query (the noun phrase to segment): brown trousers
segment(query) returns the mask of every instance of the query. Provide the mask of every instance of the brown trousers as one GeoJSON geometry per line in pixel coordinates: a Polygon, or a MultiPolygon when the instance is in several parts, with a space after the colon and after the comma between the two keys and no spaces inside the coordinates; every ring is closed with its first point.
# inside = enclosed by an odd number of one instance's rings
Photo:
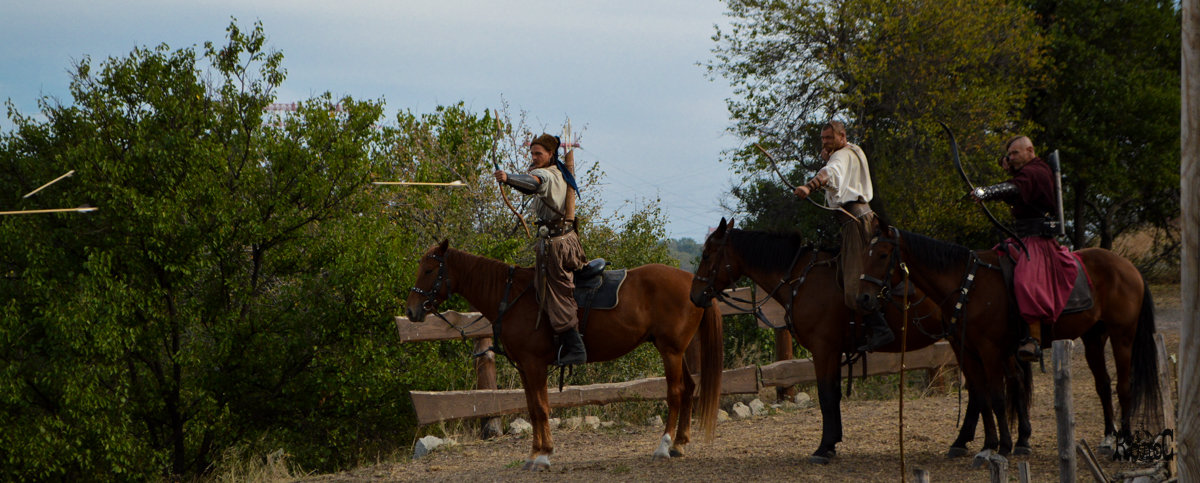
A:
{"type": "Polygon", "coordinates": [[[863,273],[864,259],[871,235],[869,230],[873,223],[875,216],[874,212],[868,212],[856,218],[848,217],[844,214],[840,214],[838,218],[843,223],[841,231],[842,242],[839,261],[844,291],[844,304],[856,312],[860,312],[856,300],[861,286],[860,277],[863,273]]]}
{"type": "Polygon", "coordinates": [[[573,295],[574,288],[573,273],[587,262],[575,231],[558,237],[547,237],[539,238],[536,245],[536,264],[537,270],[535,280],[539,302],[555,333],[560,333],[578,327],[577,305],[573,295]]]}

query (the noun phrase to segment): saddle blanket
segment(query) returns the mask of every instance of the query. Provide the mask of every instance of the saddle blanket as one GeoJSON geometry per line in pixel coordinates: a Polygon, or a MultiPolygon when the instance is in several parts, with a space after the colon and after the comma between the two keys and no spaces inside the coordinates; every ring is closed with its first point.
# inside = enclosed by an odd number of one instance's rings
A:
{"type": "Polygon", "coordinates": [[[589,308],[598,309],[613,309],[619,304],[619,290],[625,279],[627,274],[625,269],[603,271],[600,275],[576,281],[574,296],[580,311],[584,311],[589,308]]]}
{"type": "MultiPolygon", "coordinates": [[[[1091,309],[1094,304],[1091,291],[1090,280],[1085,267],[1077,254],[1071,253],[1072,257],[1077,269],[1077,274],[1066,303],[1060,316],[1081,312],[1091,309]]],[[[1006,285],[1012,290],[1013,284],[1013,272],[1015,264],[1011,257],[1003,254],[1000,258],[1000,264],[1006,285]]]]}

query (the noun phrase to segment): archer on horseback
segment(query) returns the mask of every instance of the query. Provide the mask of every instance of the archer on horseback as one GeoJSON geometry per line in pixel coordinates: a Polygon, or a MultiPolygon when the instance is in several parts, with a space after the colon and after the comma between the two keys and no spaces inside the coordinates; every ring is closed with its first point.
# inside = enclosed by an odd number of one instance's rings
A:
{"type": "Polygon", "coordinates": [[[865,313],[856,302],[860,275],[862,274],[863,254],[870,238],[875,215],[869,204],[873,197],[873,189],[866,156],[860,147],[847,141],[845,127],[841,121],[832,120],[823,125],[821,132],[822,149],[820,156],[827,162],[807,184],[795,188],[794,193],[802,199],[818,189],[825,189],[826,204],[831,208],[838,208],[842,225],[841,234],[842,242],[839,263],[845,304],[863,317],[864,325],[870,332],[866,341],[858,350],[863,352],[874,350],[894,340],[894,335],[879,309],[865,313]]]}
{"type": "Polygon", "coordinates": [[[574,297],[574,272],[587,262],[576,232],[575,220],[567,218],[566,213],[568,189],[578,190],[574,177],[558,158],[559,139],[549,134],[541,134],[530,143],[532,165],[529,173],[508,173],[498,169],[493,173],[496,179],[515,188],[526,195],[534,195],[534,211],[538,217],[538,238],[535,248],[537,297],[542,307],[539,317],[545,314],[554,330],[557,349],[557,364],[561,366],[585,363],[588,358],[578,326],[577,304],[574,297]]]}
{"type": "Polygon", "coordinates": [[[976,188],[969,194],[975,201],[1000,200],[1009,204],[1015,222],[1014,227],[1020,242],[1010,237],[995,247],[1002,255],[1008,255],[1015,263],[1013,274],[1013,290],[1021,317],[1029,325],[1029,336],[1023,340],[1018,348],[1018,357],[1027,361],[1036,360],[1040,354],[1041,324],[1052,323],[1058,319],[1065,306],[1078,273],[1074,257],[1067,248],[1060,246],[1055,236],[1057,232],[1051,214],[1055,212],[1056,195],[1051,166],[1037,155],[1032,141],[1027,136],[1016,136],[1006,143],[1006,154],[1000,158],[1001,166],[1012,175],[1011,179],[998,184],[976,188]],[[1021,254],[1021,242],[1026,249],[1021,254]]]}

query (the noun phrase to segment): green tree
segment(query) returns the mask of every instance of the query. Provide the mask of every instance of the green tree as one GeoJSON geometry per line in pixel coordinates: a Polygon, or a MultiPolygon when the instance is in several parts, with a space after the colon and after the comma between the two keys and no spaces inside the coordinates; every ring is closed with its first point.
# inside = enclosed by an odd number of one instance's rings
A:
{"type": "Polygon", "coordinates": [[[71,85],[73,105],[43,103],[44,123],[9,111],[17,128],[0,142],[4,205],[28,207],[94,204],[101,209],[89,215],[1,219],[3,324],[0,328],[0,398],[6,430],[0,437],[5,479],[111,476],[119,480],[205,472],[224,449],[271,434],[262,444],[284,444],[315,467],[345,460],[367,441],[383,439],[403,412],[404,358],[384,348],[402,272],[393,254],[407,234],[393,229],[365,187],[376,173],[389,171],[376,124],[383,106],[325,96],[305,102],[297,114],[274,120],[262,114],[284,76],[281,53],[265,51],[261,25],[246,33],[233,23],[226,44],[195,49],[142,48],[94,67],[88,58],[77,64],[71,85]],[[12,195],[67,169],[76,169],[76,177],[26,202],[12,195]]]}
{"type": "MultiPolygon", "coordinates": [[[[945,209],[965,191],[949,159],[948,145],[936,121],[946,121],[956,133],[973,177],[999,173],[994,162],[971,162],[982,153],[993,152],[1004,136],[1027,126],[1015,120],[1033,79],[1026,73],[1039,69],[1043,42],[1028,11],[1001,0],[977,2],[962,0],[798,0],[792,1],[728,0],[731,29],[715,33],[715,59],[708,64],[710,75],[726,77],[735,88],[735,97],[728,100],[735,135],[764,144],[778,159],[800,161],[786,173],[796,185],[820,168],[818,126],[827,119],[840,118],[849,122],[851,141],[860,144],[867,153],[876,182],[876,209],[884,209],[901,225],[942,237],[979,245],[989,238],[983,217],[967,205],[945,209]]],[[[747,226],[775,227],[829,225],[825,212],[799,208],[766,172],[766,160],[751,147],[732,153],[731,160],[736,171],[756,175],[735,193],[751,216],[747,226]]]]}
{"type": "Polygon", "coordinates": [[[1163,226],[1179,215],[1179,131],[1181,18],[1177,2],[1134,0],[1095,2],[1072,0],[1036,0],[1028,2],[1050,42],[1047,81],[1028,102],[1028,116],[1043,129],[1035,139],[1043,156],[1053,149],[1061,150],[1066,198],[1067,217],[1074,220],[1073,245],[1084,247],[1094,235],[1102,247],[1111,248],[1114,239],[1123,232],[1149,223],[1163,226]]]}

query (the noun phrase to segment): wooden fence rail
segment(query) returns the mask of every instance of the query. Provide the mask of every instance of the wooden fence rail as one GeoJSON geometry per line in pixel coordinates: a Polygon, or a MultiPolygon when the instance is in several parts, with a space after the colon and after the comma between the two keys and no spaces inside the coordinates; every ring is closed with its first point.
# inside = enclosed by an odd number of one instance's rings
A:
{"type": "MultiPolygon", "coordinates": [[[[523,391],[519,389],[502,390],[430,391],[411,391],[418,424],[422,425],[456,419],[489,417],[522,412],[526,407],[523,391]]],[[[557,408],[607,404],[615,402],[642,400],[663,400],[666,395],[665,377],[656,377],[631,381],[566,387],[561,392],[553,390],[549,393],[550,407],[557,408]]],[[[765,366],[751,366],[723,371],[722,394],[755,394],[762,388],[815,382],[815,371],[811,359],[779,361],[765,366]]],[[[924,369],[935,370],[955,364],[954,354],[947,342],[941,342],[924,349],[907,353],[905,363],[906,370],[924,369]]],[[[867,356],[868,375],[890,374],[900,372],[899,354],[872,353],[867,356]]],[[[848,376],[847,370],[843,367],[843,376],[848,376]]]]}
{"type": "MultiPolygon", "coordinates": [[[[527,410],[522,389],[490,389],[496,387],[494,357],[490,352],[477,360],[477,390],[451,391],[411,391],[419,425],[465,418],[483,418],[521,412],[527,410]]],[[[723,373],[722,394],[752,394],[764,387],[786,388],[798,384],[815,382],[815,369],[810,359],[792,360],[790,332],[777,330],[777,362],[760,367],[752,366],[727,370],[723,373]]],[[[463,338],[474,339],[477,352],[489,347],[492,334],[491,322],[474,312],[461,313],[451,311],[442,313],[446,321],[428,317],[424,323],[413,322],[403,317],[395,317],[401,342],[451,340],[463,338]]],[[[657,377],[631,381],[566,387],[561,391],[550,391],[550,407],[559,408],[605,404],[623,401],[664,399],[666,392],[665,377],[657,377]]],[[[933,371],[955,363],[953,353],[946,342],[922,350],[911,352],[906,356],[906,369],[924,369],[933,371]]],[[[867,357],[868,375],[899,373],[899,354],[873,353],[867,357]]],[[[771,299],[761,305],[762,314],[774,325],[784,324],[784,308],[771,299]]],[[[766,295],[763,289],[739,288],[725,291],[728,295],[748,300],[766,295]]],[[[718,301],[722,316],[749,313],[742,307],[735,307],[718,301]]],[[[759,328],[774,329],[760,320],[756,320],[759,328]]],[[[850,375],[843,367],[843,378],[850,375]]]]}

